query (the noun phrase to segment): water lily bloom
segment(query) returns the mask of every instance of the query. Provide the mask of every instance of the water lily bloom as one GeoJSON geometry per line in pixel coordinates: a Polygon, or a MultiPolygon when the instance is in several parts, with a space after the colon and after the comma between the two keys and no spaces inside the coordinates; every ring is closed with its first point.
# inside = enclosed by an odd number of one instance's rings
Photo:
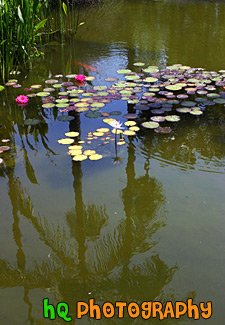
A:
{"type": "Polygon", "coordinates": [[[80,74],[75,76],[75,80],[80,82],[84,82],[84,81],[86,77],[85,75],[80,74]]]}
{"type": "Polygon", "coordinates": [[[19,95],[16,99],[16,102],[20,104],[27,104],[29,100],[27,96],[23,95],[19,95]]]}
{"type": "Polygon", "coordinates": [[[116,121],[113,121],[109,124],[115,129],[124,129],[124,127],[122,127],[122,123],[118,121],[114,120],[116,121]]]}

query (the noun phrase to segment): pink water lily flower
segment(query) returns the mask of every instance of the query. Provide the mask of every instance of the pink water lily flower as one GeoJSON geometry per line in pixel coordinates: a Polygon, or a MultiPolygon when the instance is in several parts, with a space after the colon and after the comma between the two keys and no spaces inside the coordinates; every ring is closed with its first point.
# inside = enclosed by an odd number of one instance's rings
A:
{"type": "Polygon", "coordinates": [[[19,95],[16,99],[16,102],[20,104],[27,104],[29,100],[27,96],[23,95],[19,95]]]}
{"type": "Polygon", "coordinates": [[[75,76],[75,80],[81,82],[85,82],[83,81],[87,78],[85,77],[87,76],[80,74],[75,76]]]}

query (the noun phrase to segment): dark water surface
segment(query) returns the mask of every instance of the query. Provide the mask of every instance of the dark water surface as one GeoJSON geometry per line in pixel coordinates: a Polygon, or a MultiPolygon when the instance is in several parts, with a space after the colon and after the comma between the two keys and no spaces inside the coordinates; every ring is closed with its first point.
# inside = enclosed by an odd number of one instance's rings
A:
{"type": "MultiPolygon", "coordinates": [[[[4,161],[0,168],[1,195],[0,202],[0,324],[44,324],[49,322],[43,319],[42,298],[49,298],[53,305],[63,300],[69,304],[72,323],[90,324],[98,321],[88,318],[76,320],[75,307],[77,301],[87,301],[93,297],[97,303],[121,301],[135,301],[140,304],[144,301],[184,301],[188,298],[193,298],[195,303],[213,301],[213,315],[209,320],[199,319],[198,324],[224,324],[225,202],[225,175],[224,171],[225,153],[224,105],[209,107],[200,117],[183,114],[180,122],[172,124],[172,133],[165,135],[142,129],[135,137],[126,137],[126,145],[119,147],[116,158],[114,142],[100,146],[101,140],[95,140],[88,146],[103,155],[103,160],[75,162],[67,155],[67,146],[58,144],[57,140],[64,137],[64,133],[71,130],[81,132],[80,139],[86,141],[87,133],[99,127],[106,127],[101,118],[89,119],[82,113],[70,114],[76,116],[72,122],[60,122],[56,120],[58,109],[42,110],[40,98],[31,98],[27,107],[19,107],[15,102],[16,96],[22,93],[24,88],[34,84],[42,84],[56,74],[80,73],[96,76],[93,85],[105,85],[104,77],[121,77],[115,70],[128,68],[140,71],[133,63],[139,61],[164,68],[168,65],[179,63],[193,67],[202,67],[209,71],[225,69],[224,57],[225,49],[225,3],[221,1],[110,1],[102,6],[90,8],[80,13],[80,21],[85,21],[74,39],[65,42],[64,46],[45,46],[46,56],[35,62],[32,71],[18,76],[23,88],[15,89],[9,87],[0,94],[0,138],[9,138],[10,151],[0,154],[4,161]],[[28,129],[22,122],[28,117],[41,119],[41,123],[28,129]],[[77,61],[96,67],[96,72],[85,69],[73,61],[77,61]]],[[[133,323],[142,324],[146,322],[142,318],[132,319],[127,316],[123,320],[102,318],[101,324],[133,323]]],[[[112,101],[104,111],[120,110],[124,114],[127,110],[127,103],[123,101],[112,101]]],[[[165,324],[188,324],[195,321],[184,316],[179,320],[164,319],[165,324]]],[[[153,324],[161,323],[157,318],[146,321],[153,324]]],[[[65,322],[59,318],[51,323],[61,324],[65,322]]],[[[121,114],[117,119],[126,122],[121,114]]]]}

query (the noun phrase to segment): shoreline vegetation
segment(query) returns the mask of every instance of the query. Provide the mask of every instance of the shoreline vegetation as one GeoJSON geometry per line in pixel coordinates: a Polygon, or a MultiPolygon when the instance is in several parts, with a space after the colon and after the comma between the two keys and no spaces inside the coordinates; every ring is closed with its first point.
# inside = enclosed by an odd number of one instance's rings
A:
{"type": "Polygon", "coordinates": [[[70,36],[75,35],[79,26],[79,8],[96,4],[99,4],[102,0],[55,0],[0,0],[0,82],[5,83],[9,77],[12,71],[16,72],[20,66],[30,67],[32,57],[33,58],[45,54],[39,50],[40,45],[49,41],[49,37],[55,33],[60,33],[62,42],[67,31],[70,36]]]}

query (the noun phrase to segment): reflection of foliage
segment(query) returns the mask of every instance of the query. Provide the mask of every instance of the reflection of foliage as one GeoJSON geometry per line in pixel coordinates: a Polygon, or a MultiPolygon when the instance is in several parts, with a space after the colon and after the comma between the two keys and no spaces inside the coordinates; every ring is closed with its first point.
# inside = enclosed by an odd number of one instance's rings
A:
{"type": "Polygon", "coordinates": [[[173,126],[173,132],[169,135],[156,135],[152,132],[152,136],[144,136],[144,133],[137,134],[141,141],[140,149],[143,154],[148,157],[154,157],[162,162],[175,164],[184,170],[187,170],[196,168],[204,168],[213,161],[213,164],[215,169],[223,166],[224,162],[224,130],[222,124],[214,119],[210,122],[207,117],[201,116],[201,123],[198,119],[188,116],[183,118],[185,124],[181,126],[181,122],[178,124],[173,126]],[[174,141],[170,141],[173,136],[174,141]],[[184,120],[188,117],[187,121],[184,120]]]}

